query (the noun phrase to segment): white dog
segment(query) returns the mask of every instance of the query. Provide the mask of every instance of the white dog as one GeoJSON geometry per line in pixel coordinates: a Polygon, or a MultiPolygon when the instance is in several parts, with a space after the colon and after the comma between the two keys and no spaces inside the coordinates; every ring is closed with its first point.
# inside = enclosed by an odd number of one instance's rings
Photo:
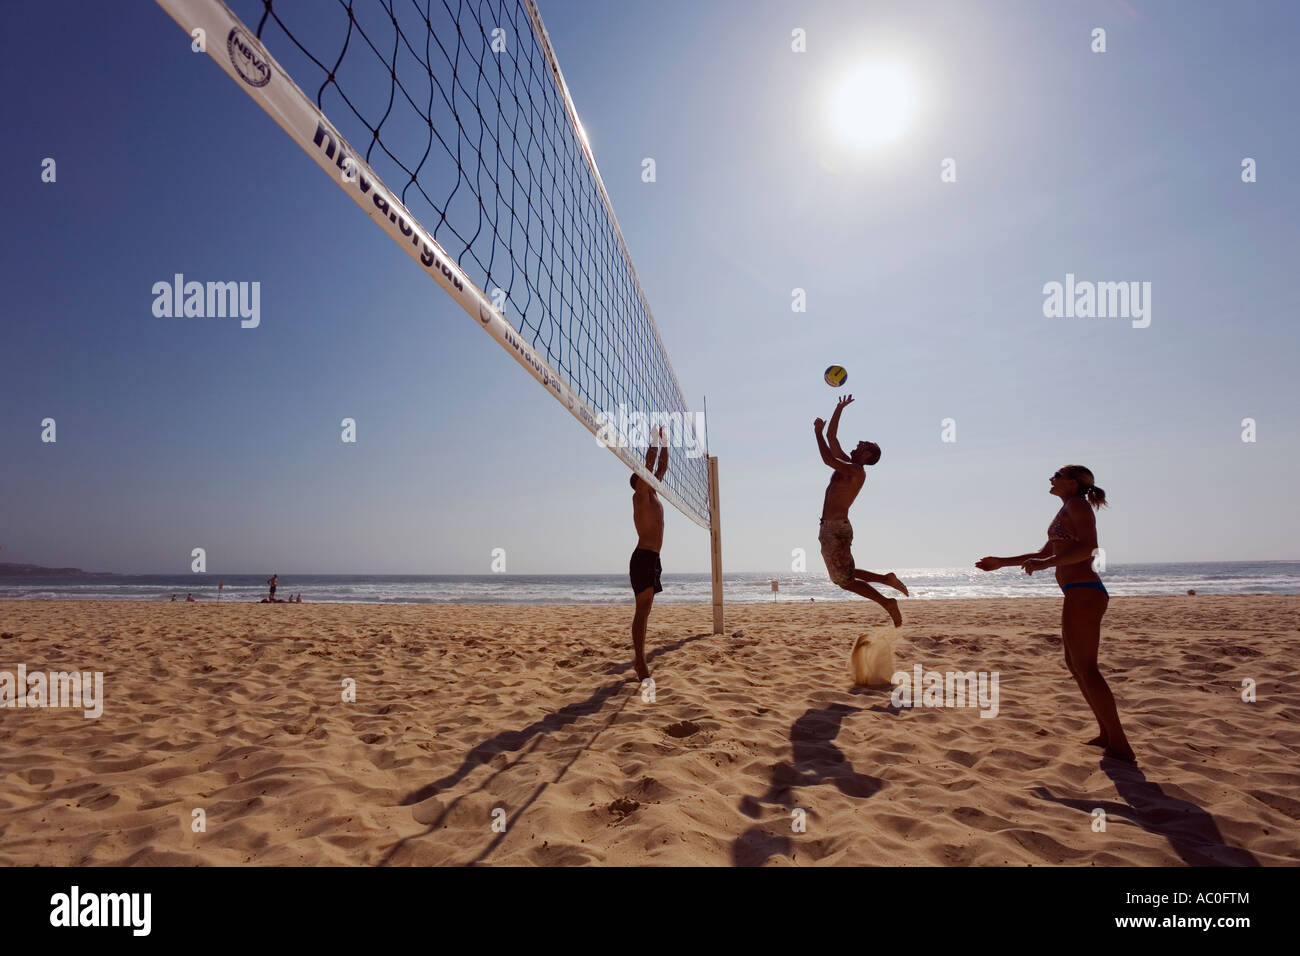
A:
{"type": "Polygon", "coordinates": [[[894,643],[894,635],[886,632],[877,637],[865,633],[858,639],[852,651],[850,661],[852,675],[855,685],[869,686],[892,685],[892,676],[895,672],[893,651],[894,643]]]}

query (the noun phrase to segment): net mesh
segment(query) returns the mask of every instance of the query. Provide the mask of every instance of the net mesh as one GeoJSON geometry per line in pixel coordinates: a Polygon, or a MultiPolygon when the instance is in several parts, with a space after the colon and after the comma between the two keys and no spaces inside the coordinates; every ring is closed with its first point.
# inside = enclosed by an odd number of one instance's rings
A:
{"type": "MultiPolygon", "coordinates": [[[[618,422],[621,412],[686,416],[688,410],[595,169],[569,113],[542,36],[535,30],[526,0],[260,0],[256,34],[266,48],[420,222],[517,329],[591,408],[618,422]]],[[[664,481],[705,524],[709,511],[707,459],[677,453],[664,481]]]]}

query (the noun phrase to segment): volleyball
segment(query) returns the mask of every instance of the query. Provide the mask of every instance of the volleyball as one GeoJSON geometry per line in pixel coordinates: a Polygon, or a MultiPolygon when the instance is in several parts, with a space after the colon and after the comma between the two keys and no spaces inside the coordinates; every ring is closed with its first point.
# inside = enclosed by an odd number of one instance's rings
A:
{"type": "Polygon", "coordinates": [[[843,367],[836,365],[832,365],[825,370],[824,379],[830,387],[837,388],[843,385],[847,380],[847,372],[843,367]]]}

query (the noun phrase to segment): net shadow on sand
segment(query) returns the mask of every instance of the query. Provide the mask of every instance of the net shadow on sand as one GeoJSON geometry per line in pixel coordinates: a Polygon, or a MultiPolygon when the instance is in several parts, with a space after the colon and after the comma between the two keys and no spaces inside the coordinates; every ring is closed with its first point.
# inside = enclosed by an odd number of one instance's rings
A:
{"type": "MultiPolygon", "coordinates": [[[[498,777],[519,765],[541,742],[547,735],[573,725],[583,718],[599,713],[609,701],[631,686],[634,690],[640,686],[623,678],[598,687],[586,700],[571,703],[520,729],[501,732],[479,743],[466,753],[456,770],[408,794],[399,802],[398,806],[414,806],[457,786],[476,769],[503,753],[520,753],[517,758],[489,775],[475,787],[459,794],[428,823],[425,832],[398,839],[378,863],[386,866],[407,843],[435,832],[465,797],[482,789],[498,777]]],[[[516,826],[526,810],[550,784],[559,782],[572,764],[614,720],[634,695],[630,693],[593,736],[575,750],[553,779],[542,783],[513,815],[516,826]]],[[[648,661],[653,661],[692,642],[715,636],[710,633],[699,633],[656,648],[647,655],[648,661]]],[[[470,863],[483,862],[505,836],[504,832],[497,835],[470,863]]],[[[610,666],[616,672],[631,672],[631,664],[610,666]]]]}

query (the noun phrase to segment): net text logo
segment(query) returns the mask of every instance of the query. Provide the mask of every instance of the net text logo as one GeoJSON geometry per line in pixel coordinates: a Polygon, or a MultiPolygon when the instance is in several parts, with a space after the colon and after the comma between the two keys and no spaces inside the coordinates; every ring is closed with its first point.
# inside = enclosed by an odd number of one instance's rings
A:
{"type": "Polygon", "coordinates": [[[423,229],[410,215],[398,215],[406,211],[398,201],[385,191],[377,179],[371,177],[355,158],[351,149],[337,132],[318,121],[312,144],[322,149],[325,158],[333,160],[344,183],[357,185],[362,195],[370,194],[375,210],[398,230],[396,235],[390,230],[391,237],[403,242],[409,239],[413,247],[419,250],[418,257],[423,266],[436,278],[439,272],[459,292],[464,290],[464,283],[459,272],[440,260],[435,250],[442,251],[434,242],[434,248],[430,248],[431,237],[427,237],[423,229]]]}
{"type": "Polygon", "coordinates": [[[257,41],[236,25],[230,32],[227,41],[228,54],[235,70],[243,80],[251,86],[259,88],[267,85],[272,77],[268,56],[257,41]]]}
{"type": "Polygon", "coordinates": [[[562,387],[560,381],[552,372],[549,366],[540,360],[531,349],[526,347],[524,343],[514,335],[508,327],[504,334],[505,341],[535,373],[539,381],[549,390],[553,391],[557,397],[563,398],[562,387]]]}

